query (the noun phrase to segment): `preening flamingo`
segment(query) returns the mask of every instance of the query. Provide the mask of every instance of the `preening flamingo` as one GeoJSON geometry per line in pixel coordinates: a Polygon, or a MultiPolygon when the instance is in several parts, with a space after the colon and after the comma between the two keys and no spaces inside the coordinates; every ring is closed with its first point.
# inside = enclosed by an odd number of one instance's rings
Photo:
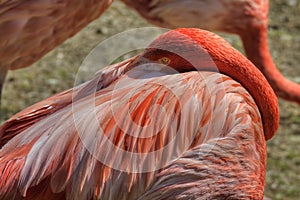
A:
{"type": "MultiPolygon", "coordinates": [[[[275,65],[268,48],[267,40],[268,38],[267,33],[269,0],[170,0],[166,1],[162,0],[122,0],[128,5],[136,10],[151,23],[164,27],[170,28],[189,27],[196,27],[213,31],[220,31],[237,34],[241,37],[248,57],[263,73],[277,94],[277,95],[290,101],[300,103],[300,86],[284,78],[275,65]]],[[[99,0],[73,1],[69,0],[57,1],[45,1],[33,0],[29,1],[21,0],[13,2],[6,0],[0,2],[0,53],[1,57],[0,66],[0,91],[8,69],[16,69],[28,66],[39,59],[48,52],[76,33],[93,20],[100,16],[111,3],[113,0],[99,0]]]]}
{"type": "Polygon", "coordinates": [[[266,140],[272,137],[277,129],[279,116],[276,96],[265,78],[253,64],[221,38],[212,33],[196,29],[177,29],[166,33],[157,38],[145,51],[138,56],[106,68],[93,79],[73,89],[57,94],[22,111],[4,123],[0,128],[1,147],[0,154],[0,199],[127,199],[218,199],[222,198],[239,199],[263,199],[266,159],[266,140]]]}

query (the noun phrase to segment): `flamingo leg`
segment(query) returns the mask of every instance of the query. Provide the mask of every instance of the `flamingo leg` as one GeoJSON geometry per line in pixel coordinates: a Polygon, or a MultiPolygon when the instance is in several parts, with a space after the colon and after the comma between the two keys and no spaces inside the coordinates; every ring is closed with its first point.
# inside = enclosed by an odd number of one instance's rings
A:
{"type": "Polygon", "coordinates": [[[5,68],[1,68],[1,65],[0,68],[0,107],[1,105],[2,95],[2,91],[4,83],[7,73],[8,70],[5,68]]]}

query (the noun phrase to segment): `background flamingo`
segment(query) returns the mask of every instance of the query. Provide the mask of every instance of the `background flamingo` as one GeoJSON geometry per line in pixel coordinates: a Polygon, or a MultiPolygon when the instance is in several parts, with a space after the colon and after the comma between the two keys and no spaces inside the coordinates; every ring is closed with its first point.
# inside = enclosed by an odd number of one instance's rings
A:
{"type": "Polygon", "coordinates": [[[157,39],[139,56],[107,68],[95,78],[74,90],[69,90],[53,96],[32,106],[17,114],[0,127],[1,144],[0,157],[0,195],[1,199],[11,199],[27,196],[24,199],[138,199],[162,199],[171,198],[190,199],[195,196],[205,198],[263,199],[266,161],[266,151],[265,140],[273,136],[278,126],[278,110],[276,96],[263,75],[256,69],[254,65],[222,39],[211,33],[197,29],[179,29],[164,34],[157,39]],[[142,173],[132,173],[131,165],[137,162],[131,159],[134,153],[139,153],[139,167],[156,166],[162,165],[161,170],[142,173]],[[99,125],[103,128],[104,133],[114,145],[124,150],[120,155],[107,145],[108,143],[100,132],[99,125]],[[96,121],[89,109],[90,100],[96,97],[91,110],[96,111],[96,121]],[[106,166],[94,158],[105,155],[106,166]],[[148,160],[150,152],[159,151],[154,159],[148,160]],[[225,75],[213,72],[212,63],[225,75]],[[113,107],[118,113],[121,124],[113,113],[113,107]],[[109,168],[110,165],[122,170],[123,172],[109,168]],[[124,152],[129,152],[129,156],[124,157],[124,152]],[[92,151],[88,151],[85,147],[91,147],[92,151]],[[179,72],[174,74],[170,68],[179,72]],[[265,90],[256,90],[257,86],[265,90]],[[71,106],[73,93],[75,98],[71,106]],[[131,91],[136,92],[128,97],[131,91]],[[116,86],[122,81],[121,87],[116,86]],[[134,124],[140,125],[134,129],[134,124]],[[124,109],[128,104],[129,110],[124,109]]]}
{"type": "Polygon", "coordinates": [[[268,22],[269,0],[217,0],[205,1],[194,0],[184,1],[180,0],[164,1],[141,1],[122,0],[128,5],[134,8],[144,17],[152,23],[156,24],[163,27],[173,28],[180,27],[199,27],[207,30],[227,32],[239,35],[241,37],[247,56],[262,72],[266,77],[277,95],[290,101],[294,101],[300,104],[300,85],[292,82],[284,78],[276,67],[269,52],[268,41],[268,22]]]}
{"type": "MultiPolygon", "coordinates": [[[[290,101],[294,101],[300,104],[300,85],[289,81],[283,77],[274,64],[268,48],[267,39],[267,28],[269,0],[248,0],[244,1],[240,0],[220,0],[205,1],[193,0],[187,1],[183,0],[161,1],[154,0],[150,1],[140,0],[136,1],[130,0],[122,0],[128,5],[136,9],[144,17],[151,22],[160,26],[171,28],[180,27],[198,27],[214,31],[222,31],[237,34],[241,36],[247,56],[263,73],[267,78],[273,88],[278,95],[290,101]]],[[[16,69],[28,66],[39,59],[48,52],[68,38],[72,36],[93,20],[100,16],[105,9],[109,6],[112,0],[85,1],[52,1],[48,2],[40,1],[25,1],[21,0],[16,2],[4,1],[0,5],[0,30],[2,30],[0,40],[0,53],[2,57],[0,65],[0,92],[8,69],[16,69]]]]}
{"type": "Polygon", "coordinates": [[[112,0],[102,0],[94,1],[90,0],[86,1],[76,0],[52,1],[48,1],[30,0],[32,1],[23,0],[13,1],[5,0],[0,2],[0,52],[1,56],[0,69],[0,94],[7,71],[21,68],[26,67],[40,59],[44,55],[54,48],[79,31],[92,21],[98,18],[107,8],[111,4],[112,0]]]}

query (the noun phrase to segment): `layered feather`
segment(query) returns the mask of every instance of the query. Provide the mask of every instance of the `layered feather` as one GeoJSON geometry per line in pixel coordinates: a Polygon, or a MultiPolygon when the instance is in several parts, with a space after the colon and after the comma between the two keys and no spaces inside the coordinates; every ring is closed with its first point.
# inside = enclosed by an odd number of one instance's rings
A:
{"type": "MultiPolygon", "coordinates": [[[[138,67],[126,72],[118,67],[106,69],[112,74],[117,74],[118,79],[112,78],[110,82],[105,83],[95,79],[76,90],[75,95],[70,91],[60,94],[63,98],[56,100],[57,107],[45,117],[41,114],[43,107],[49,103],[49,99],[18,115],[1,127],[2,137],[9,135],[0,152],[0,195],[1,199],[25,198],[32,199],[40,198],[35,191],[44,191],[48,199],[135,199],[139,198],[144,199],[170,199],[174,193],[169,191],[176,190],[176,195],[190,199],[194,189],[200,195],[214,190],[200,187],[201,180],[209,181],[216,180],[215,185],[221,184],[220,193],[230,196],[234,187],[236,192],[246,196],[253,195],[251,190],[233,186],[247,183],[251,189],[259,190],[256,195],[259,199],[263,195],[265,155],[265,145],[260,114],[252,98],[241,85],[229,77],[213,72],[189,72],[181,74],[164,72],[160,66],[152,65],[138,67]],[[224,167],[219,180],[208,175],[224,167]],[[240,172],[239,176],[225,176],[233,168],[240,172]],[[186,171],[190,166],[195,172],[204,170],[206,175],[186,171]],[[190,182],[188,187],[175,185],[181,181],[190,182]],[[217,166],[219,162],[224,163],[217,168],[207,167],[212,163],[217,166]],[[37,119],[30,116],[33,109],[37,114],[37,119]],[[185,176],[190,173],[191,180],[185,176]],[[28,123],[31,119],[35,123],[28,123]],[[171,189],[165,192],[166,187],[171,189]],[[175,189],[181,187],[180,191],[175,189]]],[[[126,63],[120,67],[126,69],[126,63]]],[[[99,77],[104,75],[100,72],[99,77]]]]}

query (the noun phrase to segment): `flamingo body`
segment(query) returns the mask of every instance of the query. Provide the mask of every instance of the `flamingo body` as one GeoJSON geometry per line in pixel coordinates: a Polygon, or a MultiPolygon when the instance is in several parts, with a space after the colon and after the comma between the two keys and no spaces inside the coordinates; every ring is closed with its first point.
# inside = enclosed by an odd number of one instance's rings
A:
{"type": "Polygon", "coordinates": [[[250,62],[221,39],[214,34],[196,29],[179,29],[166,33],[158,38],[139,56],[107,68],[90,81],[80,86],[53,96],[18,113],[0,127],[1,148],[0,153],[0,199],[195,199],[214,199],[219,198],[242,199],[263,199],[266,161],[266,148],[265,139],[272,136],[278,125],[278,111],[275,95],[263,76],[250,62]],[[247,84],[238,82],[239,76],[233,75],[244,70],[260,77],[250,79],[251,83],[247,84]],[[207,68],[200,69],[198,65],[208,66],[215,63],[222,72],[231,67],[231,72],[225,75],[207,68]],[[271,92],[258,94],[249,90],[251,84],[257,84],[271,92]],[[271,122],[264,110],[271,109],[274,115],[271,122]],[[177,48],[182,53],[189,49],[189,55],[174,55],[177,48]],[[264,96],[266,101],[260,102],[258,95],[264,96]],[[179,41],[175,43],[173,39],[180,35],[179,41]],[[208,61],[204,55],[209,55],[213,59],[208,61]],[[195,64],[193,69],[187,63],[195,64]],[[223,53],[231,53],[227,58],[223,53]],[[159,62],[164,60],[164,66],[159,62]]]}
{"type": "Polygon", "coordinates": [[[0,53],[1,57],[0,64],[0,96],[1,98],[2,89],[5,79],[8,70],[13,70],[26,67],[34,63],[47,53],[81,30],[83,28],[92,21],[98,18],[112,2],[112,0],[87,0],[83,1],[77,0],[52,0],[48,1],[40,0],[5,0],[0,2],[0,53]]]}
{"type": "Polygon", "coordinates": [[[200,27],[206,30],[227,32],[237,34],[243,33],[251,27],[258,26],[262,26],[266,25],[268,18],[268,1],[254,0],[210,0],[170,0],[166,1],[162,0],[159,1],[155,0],[139,0],[135,1],[129,0],[123,0],[128,6],[133,8],[138,11],[141,15],[150,22],[159,26],[171,28],[182,27],[200,27]]]}
{"type": "MultiPolygon", "coordinates": [[[[253,100],[243,87],[228,77],[212,72],[183,74],[159,77],[150,73],[146,75],[155,77],[146,81],[140,78],[145,76],[145,70],[142,75],[138,74],[131,78],[136,79],[129,85],[116,91],[114,84],[98,92],[95,102],[97,106],[96,111],[101,128],[113,144],[124,152],[114,155],[114,149],[106,144],[100,129],[93,133],[92,128],[98,125],[90,115],[90,98],[81,99],[75,106],[84,107],[78,110],[80,118],[76,120],[79,128],[88,129],[83,133],[77,133],[72,114],[72,105],[67,106],[37,122],[10,140],[1,151],[0,169],[4,172],[1,177],[1,199],[13,199],[22,195],[30,199],[38,199],[43,195],[47,195],[47,199],[135,199],[161,199],[186,196],[186,200],[196,195],[202,197],[217,195],[240,197],[254,197],[259,198],[263,196],[265,169],[265,141],[259,112],[257,108],[248,108],[249,104],[255,105],[253,100]],[[145,170],[150,166],[168,165],[159,171],[143,173],[129,173],[134,167],[136,160],[145,170]],[[130,93],[133,89],[136,91],[134,105],[130,114],[133,119],[128,116],[123,102],[130,102],[123,94],[130,93]],[[156,153],[154,158],[141,155],[136,159],[130,159],[127,154],[136,153],[150,153],[164,148],[164,151],[156,153]],[[229,187],[222,188],[198,188],[194,186],[206,185],[210,182],[221,182],[229,187]],[[130,129],[131,120],[142,125],[148,122],[147,127],[139,131],[130,129]],[[203,88],[204,80],[199,80],[199,76],[203,77],[216,93],[211,93],[203,88]],[[145,101],[163,106],[152,110],[143,105],[145,101]],[[109,105],[107,99],[112,102],[120,117],[114,119],[114,114],[109,105]],[[125,172],[118,171],[104,165],[99,161],[110,159],[106,165],[117,167],[125,172]],[[87,145],[93,148],[95,159],[85,147],[87,145]],[[191,177],[193,187],[187,185],[186,177],[191,177]],[[229,91],[224,91],[217,82],[222,82],[229,91]],[[240,188],[229,183],[233,180],[242,185],[240,188]],[[216,112],[212,111],[213,106],[222,107],[216,112]],[[175,112],[170,116],[163,113],[164,108],[169,113],[175,112]],[[175,96],[168,89],[177,90],[175,96]],[[235,105],[240,105],[244,101],[248,101],[236,109],[235,105]],[[221,120],[218,124],[209,119],[221,120]],[[160,119],[164,119],[165,124],[159,124],[160,119]],[[193,98],[189,95],[197,95],[200,99],[193,98]],[[153,87],[159,83],[165,87],[153,87]],[[246,166],[241,166],[240,160],[244,161],[246,166]],[[219,94],[225,100],[219,101],[219,94]],[[214,174],[212,178],[206,178],[210,174],[214,174]],[[240,121],[250,122],[241,125],[240,121]],[[139,135],[149,136],[141,139],[139,135]],[[159,194],[166,189],[165,195],[159,194]],[[154,121],[149,122],[148,115],[154,121]],[[161,128],[161,133],[154,133],[161,128]],[[258,117],[252,120],[251,115],[258,117]],[[16,174],[10,173],[13,168],[16,174]],[[228,101],[228,99],[236,99],[236,101],[228,101]],[[257,156],[251,152],[259,152],[257,156]],[[252,184],[245,188],[246,183],[252,184]],[[236,192],[231,194],[233,187],[236,192]],[[27,141],[24,147],[22,141],[27,141]],[[244,154],[250,154],[245,159],[244,154]],[[164,158],[165,163],[158,158],[164,158]],[[199,174],[194,171],[204,171],[199,174]],[[206,166],[213,168],[209,171],[206,166]],[[140,86],[135,88],[131,84],[140,86]],[[182,104],[182,108],[175,108],[182,104]],[[104,158],[105,154],[112,154],[104,158]],[[164,187],[166,180],[168,187],[164,187]],[[119,120],[123,122],[120,127],[119,120]],[[59,119],[64,119],[62,124],[59,119]],[[243,136],[245,141],[240,141],[243,136]],[[243,145],[248,147],[243,150],[243,145]],[[230,148],[230,153],[225,151],[230,148]],[[201,155],[198,160],[196,155],[201,155]],[[201,114],[200,110],[206,110],[201,114]],[[92,120],[86,123],[86,119],[92,120]],[[239,172],[240,176],[234,174],[239,172]],[[37,192],[41,195],[35,196],[37,192]],[[243,114],[242,118],[237,117],[243,114]],[[165,147],[170,143],[169,148],[165,147]]],[[[74,115],[79,117],[78,113],[74,115]]]]}
{"type": "Polygon", "coordinates": [[[112,2],[112,0],[89,0],[85,1],[75,0],[66,0],[62,1],[52,0],[48,1],[38,0],[18,0],[16,1],[6,0],[0,2],[0,52],[1,56],[0,67],[8,69],[16,69],[26,67],[35,62],[51,50],[79,31],[92,21],[98,18],[112,2]]]}
{"type": "Polygon", "coordinates": [[[0,2],[0,53],[1,57],[0,64],[0,100],[1,98],[2,90],[6,75],[8,70],[13,70],[29,66],[38,60],[47,53],[81,30],[83,28],[92,21],[98,18],[112,2],[112,0],[89,0],[83,1],[77,0],[73,1],[69,0],[60,1],[52,0],[48,1],[36,0],[31,1],[23,0],[12,1],[10,0],[5,0],[0,2]]]}

